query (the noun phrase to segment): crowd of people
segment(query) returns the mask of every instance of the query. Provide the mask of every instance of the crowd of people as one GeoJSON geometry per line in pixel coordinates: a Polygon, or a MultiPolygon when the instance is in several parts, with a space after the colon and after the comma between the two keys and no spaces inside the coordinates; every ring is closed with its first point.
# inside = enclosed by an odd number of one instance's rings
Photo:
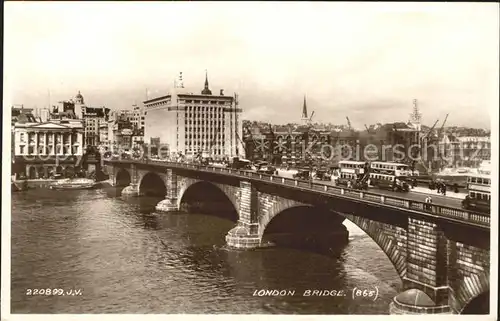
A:
{"type": "Polygon", "coordinates": [[[445,183],[441,181],[433,182],[435,181],[430,181],[429,184],[429,189],[433,190],[436,189],[439,194],[447,195],[446,194],[447,187],[445,183]]]}
{"type": "MultiPolygon", "coordinates": [[[[438,193],[444,195],[445,197],[447,190],[447,185],[445,182],[441,181],[430,181],[429,184],[429,188],[430,190],[434,190],[436,189],[438,193]]],[[[458,185],[459,184],[455,183],[453,185],[453,191],[456,193],[460,192],[459,191],[458,185]]]]}

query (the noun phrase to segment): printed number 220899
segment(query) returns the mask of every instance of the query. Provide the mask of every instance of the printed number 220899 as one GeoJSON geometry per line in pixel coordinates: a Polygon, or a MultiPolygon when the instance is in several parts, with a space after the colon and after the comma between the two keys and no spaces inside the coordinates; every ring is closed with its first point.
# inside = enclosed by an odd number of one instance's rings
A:
{"type": "Polygon", "coordinates": [[[50,289],[52,288],[41,289],[35,288],[33,289],[26,289],[26,295],[31,296],[43,295],[50,296],[50,295],[57,296],[61,296],[68,295],[72,296],[77,295],[81,295],[82,293],[81,289],[76,290],[72,289],[64,291],[66,290],[59,288],[50,289]]]}

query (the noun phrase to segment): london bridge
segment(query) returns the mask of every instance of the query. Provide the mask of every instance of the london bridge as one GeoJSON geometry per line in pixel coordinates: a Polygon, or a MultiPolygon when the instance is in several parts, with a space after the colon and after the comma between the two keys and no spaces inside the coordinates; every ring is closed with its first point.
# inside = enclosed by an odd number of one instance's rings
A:
{"type": "Polygon", "coordinates": [[[190,205],[186,196],[195,196],[195,203],[203,208],[220,212],[224,205],[234,215],[230,218],[238,224],[225,235],[228,246],[241,249],[257,248],[270,243],[313,242],[338,246],[346,242],[348,232],[342,223],[346,218],[362,229],[377,243],[393,264],[403,283],[403,292],[394,298],[390,306],[391,313],[459,313],[475,300],[488,300],[489,286],[489,265],[490,215],[436,204],[429,209],[420,201],[287,178],[235,169],[149,160],[106,160],[105,165],[114,185],[125,186],[122,195],[137,196],[155,193],[165,197],[156,207],[157,212],[173,212],[184,209],[190,205]],[[428,300],[420,302],[415,299],[421,291],[428,300]]]}

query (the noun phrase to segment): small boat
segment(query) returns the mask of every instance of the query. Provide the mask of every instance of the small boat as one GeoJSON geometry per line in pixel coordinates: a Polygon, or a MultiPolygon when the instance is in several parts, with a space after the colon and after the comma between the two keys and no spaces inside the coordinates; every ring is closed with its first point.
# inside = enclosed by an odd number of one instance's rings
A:
{"type": "Polygon", "coordinates": [[[77,178],[75,179],[70,179],[60,180],[57,182],[50,185],[51,190],[52,189],[64,189],[68,190],[68,189],[72,190],[81,189],[91,189],[95,187],[96,186],[96,182],[95,181],[91,179],[81,178],[77,178]]]}
{"type": "Polygon", "coordinates": [[[11,191],[14,192],[24,191],[29,189],[27,181],[23,180],[25,181],[15,181],[11,182],[11,191]]]}

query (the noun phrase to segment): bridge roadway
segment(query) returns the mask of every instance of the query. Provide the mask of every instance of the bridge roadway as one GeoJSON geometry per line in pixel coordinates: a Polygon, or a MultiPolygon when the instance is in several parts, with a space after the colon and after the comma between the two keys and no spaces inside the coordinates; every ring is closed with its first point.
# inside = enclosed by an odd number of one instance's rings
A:
{"type": "MultiPolygon", "coordinates": [[[[457,198],[446,196],[431,194],[426,195],[422,193],[411,191],[406,193],[398,192],[387,190],[379,189],[371,186],[367,192],[399,198],[403,198],[415,201],[424,202],[426,197],[429,195],[432,197],[433,204],[438,205],[456,208],[461,208],[461,201],[463,200],[457,198]]],[[[292,178],[293,174],[289,172],[278,171],[280,177],[292,178]]],[[[318,183],[332,186],[336,186],[332,181],[328,181],[314,180],[315,183],[318,183]]]]}
{"type": "Polygon", "coordinates": [[[451,199],[444,197],[433,197],[433,203],[430,210],[425,209],[426,204],[423,202],[425,198],[425,194],[412,193],[397,193],[389,191],[379,190],[373,191],[365,191],[350,189],[345,187],[335,186],[330,182],[329,184],[287,178],[280,176],[257,173],[255,171],[231,169],[231,168],[218,167],[187,163],[168,162],[157,160],[144,160],[122,160],[116,161],[110,160],[109,163],[125,163],[136,164],[141,163],[156,166],[163,166],[167,167],[219,173],[223,175],[237,176],[252,180],[259,181],[301,189],[306,191],[311,190],[319,193],[330,194],[339,197],[381,204],[385,206],[400,208],[427,216],[441,217],[454,222],[478,227],[484,229],[490,229],[490,213],[480,213],[462,209],[459,200],[451,199]]]}

